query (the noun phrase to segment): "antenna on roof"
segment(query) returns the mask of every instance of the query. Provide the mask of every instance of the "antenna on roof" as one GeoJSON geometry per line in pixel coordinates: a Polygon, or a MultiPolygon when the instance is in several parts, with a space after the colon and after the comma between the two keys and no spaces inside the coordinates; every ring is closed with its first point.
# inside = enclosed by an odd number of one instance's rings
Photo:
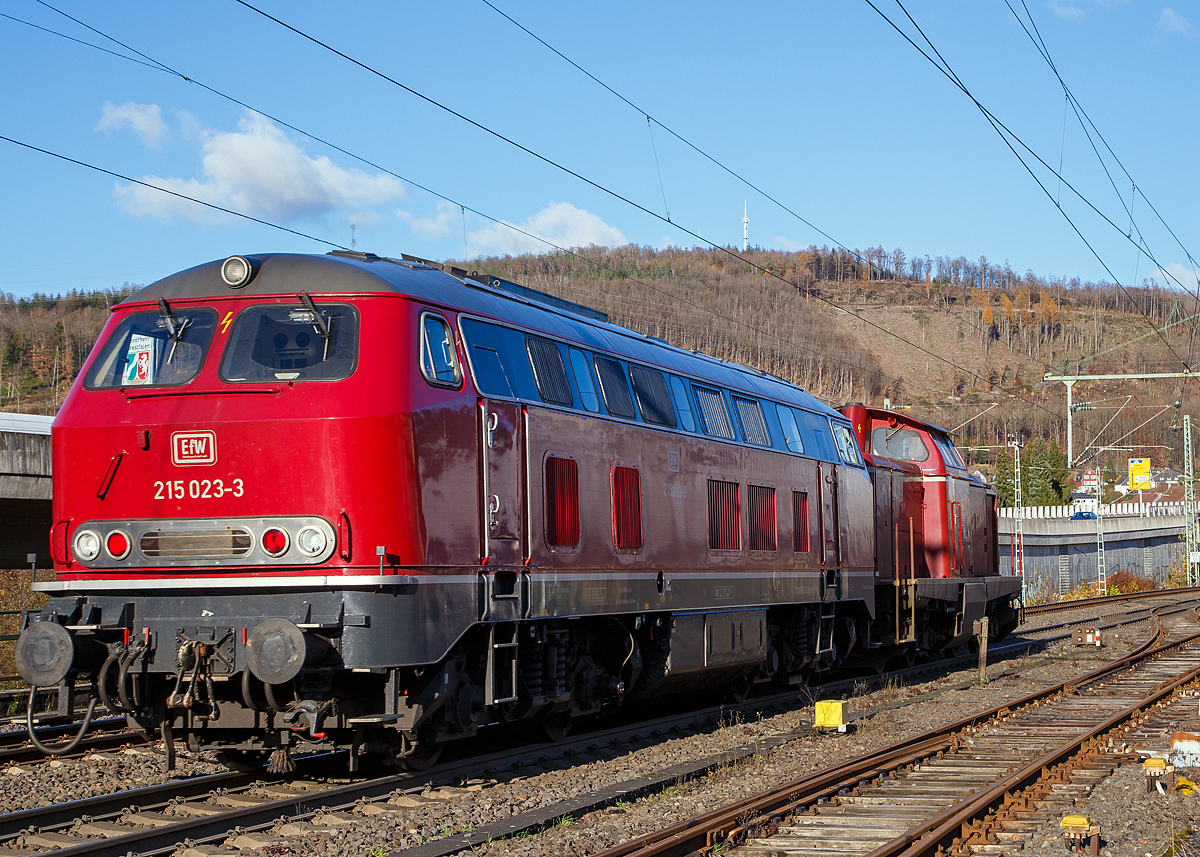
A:
{"type": "Polygon", "coordinates": [[[355,235],[356,229],[356,224],[352,223],[350,224],[351,234],[351,251],[356,250],[356,239],[355,235]]]}

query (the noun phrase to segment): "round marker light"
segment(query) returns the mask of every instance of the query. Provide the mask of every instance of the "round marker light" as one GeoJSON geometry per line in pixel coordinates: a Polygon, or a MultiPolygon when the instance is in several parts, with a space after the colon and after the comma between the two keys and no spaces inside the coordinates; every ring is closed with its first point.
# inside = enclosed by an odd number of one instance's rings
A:
{"type": "Polygon", "coordinates": [[[105,546],[108,553],[113,559],[120,560],[125,558],[129,554],[131,542],[128,536],[123,532],[119,530],[114,530],[108,534],[105,542],[105,546]]]}
{"type": "Polygon", "coordinates": [[[98,534],[90,530],[80,530],[74,535],[73,550],[76,558],[86,562],[96,559],[100,551],[101,545],[101,540],[98,534]]]}
{"type": "Polygon", "coordinates": [[[289,539],[285,530],[277,527],[271,527],[263,532],[261,538],[261,545],[264,552],[273,557],[279,556],[287,551],[289,544],[289,539]]]}
{"type": "Polygon", "coordinates": [[[231,288],[242,288],[248,284],[254,273],[255,267],[248,258],[240,256],[231,256],[221,264],[221,275],[224,282],[231,288]]]}
{"type": "Polygon", "coordinates": [[[309,557],[315,557],[320,555],[326,550],[328,543],[328,538],[325,532],[317,527],[309,525],[302,528],[296,536],[296,545],[300,552],[309,557]]]}

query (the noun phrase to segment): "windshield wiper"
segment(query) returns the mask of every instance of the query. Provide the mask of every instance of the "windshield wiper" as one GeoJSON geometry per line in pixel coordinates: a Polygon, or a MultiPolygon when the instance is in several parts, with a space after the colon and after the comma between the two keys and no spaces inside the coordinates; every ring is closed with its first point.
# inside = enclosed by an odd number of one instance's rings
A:
{"type": "Polygon", "coordinates": [[[302,303],[312,314],[314,327],[323,341],[323,352],[322,363],[328,358],[328,351],[331,334],[330,324],[320,315],[313,301],[306,291],[302,291],[297,297],[302,303]]]}
{"type": "Polygon", "coordinates": [[[178,345],[182,340],[186,329],[193,319],[186,317],[181,323],[177,320],[165,299],[160,297],[158,303],[162,315],[168,332],[169,337],[172,341],[172,346],[165,363],[171,364],[178,345]]]}

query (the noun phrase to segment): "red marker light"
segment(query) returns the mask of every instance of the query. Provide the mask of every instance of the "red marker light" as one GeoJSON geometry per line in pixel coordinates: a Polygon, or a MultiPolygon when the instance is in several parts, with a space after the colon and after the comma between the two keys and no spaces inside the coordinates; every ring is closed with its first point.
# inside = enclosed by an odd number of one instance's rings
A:
{"type": "Polygon", "coordinates": [[[118,530],[109,533],[105,543],[107,551],[112,558],[119,560],[125,558],[128,554],[130,550],[130,542],[128,537],[122,532],[118,530]]]}
{"type": "Polygon", "coordinates": [[[261,539],[261,544],[264,552],[273,557],[282,555],[288,548],[288,544],[289,540],[286,532],[280,528],[276,527],[272,527],[263,532],[261,539]]]}

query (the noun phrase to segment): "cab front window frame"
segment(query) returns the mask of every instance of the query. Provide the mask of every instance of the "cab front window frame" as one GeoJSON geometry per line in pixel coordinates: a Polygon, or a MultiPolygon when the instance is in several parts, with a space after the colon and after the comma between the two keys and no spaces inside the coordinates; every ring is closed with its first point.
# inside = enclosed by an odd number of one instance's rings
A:
{"type": "Polygon", "coordinates": [[[217,373],[221,382],[233,384],[336,382],[346,380],[357,370],[360,347],[360,316],[357,306],[343,301],[325,302],[318,298],[310,298],[323,324],[319,324],[304,302],[290,301],[257,302],[241,307],[229,329],[217,373]],[[306,371],[327,365],[328,375],[311,375],[306,371]],[[271,366],[261,360],[269,352],[273,352],[271,366]],[[244,326],[253,318],[256,330],[247,330],[244,326]],[[262,338],[272,330],[276,330],[269,343],[262,338]]]}
{"type": "Polygon", "coordinates": [[[120,319],[100,348],[84,379],[84,388],[90,391],[114,389],[168,388],[185,386],[194,382],[207,360],[217,326],[218,313],[209,306],[184,307],[172,305],[168,308],[169,317],[161,308],[131,312],[120,319]]]}

